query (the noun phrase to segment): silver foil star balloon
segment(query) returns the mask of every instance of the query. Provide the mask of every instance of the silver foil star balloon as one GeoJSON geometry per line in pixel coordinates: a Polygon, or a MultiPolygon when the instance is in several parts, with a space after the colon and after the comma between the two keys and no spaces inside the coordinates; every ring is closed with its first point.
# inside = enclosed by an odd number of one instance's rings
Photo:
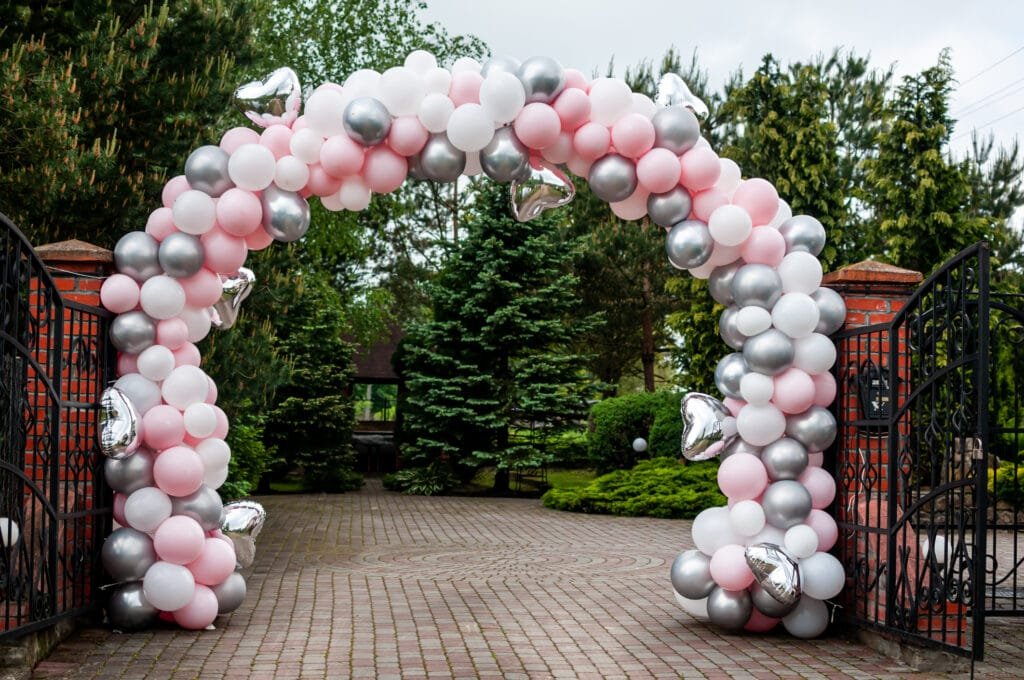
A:
{"type": "Polygon", "coordinates": [[[729,411],[722,402],[709,395],[700,393],[689,393],[683,399],[681,405],[681,414],[684,425],[682,437],[682,453],[686,459],[696,461],[707,460],[719,454],[736,436],[734,420],[729,411]]]}
{"type": "Polygon", "coordinates": [[[663,107],[679,105],[690,108],[699,119],[706,119],[709,114],[708,108],[704,102],[693,94],[683,79],[675,73],[666,73],[661,76],[655,103],[663,107]]]}
{"type": "Polygon", "coordinates": [[[225,505],[221,523],[221,531],[231,540],[235,547],[237,563],[243,568],[251,565],[255,557],[255,540],[262,529],[266,519],[266,511],[260,503],[249,500],[242,500],[229,503],[225,505]]]}
{"type": "Polygon", "coordinates": [[[760,543],[746,547],[745,558],[757,582],[765,592],[781,604],[789,606],[797,603],[801,595],[800,576],[798,566],[779,546],[771,543],[760,543]]]}
{"type": "Polygon", "coordinates": [[[234,91],[233,102],[256,126],[265,127],[276,124],[290,124],[296,120],[302,101],[302,89],[298,76],[291,68],[283,67],[275,70],[261,80],[253,81],[240,86],[234,91]]]}
{"type": "Polygon", "coordinates": [[[560,168],[543,160],[531,164],[529,178],[522,180],[512,180],[510,188],[511,206],[516,219],[522,223],[538,217],[543,211],[564,206],[573,200],[576,190],[573,182],[560,168]]]}
{"type": "Polygon", "coordinates": [[[232,327],[237,320],[242,302],[249,296],[255,283],[255,275],[249,268],[241,267],[235,276],[229,277],[221,276],[222,296],[211,308],[211,319],[213,326],[221,330],[226,330],[232,327]]]}
{"type": "Polygon", "coordinates": [[[109,387],[102,392],[99,407],[99,427],[98,434],[101,451],[109,458],[122,459],[132,454],[139,448],[141,441],[140,419],[137,410],[126,395],[116,387],[109,387]]]}

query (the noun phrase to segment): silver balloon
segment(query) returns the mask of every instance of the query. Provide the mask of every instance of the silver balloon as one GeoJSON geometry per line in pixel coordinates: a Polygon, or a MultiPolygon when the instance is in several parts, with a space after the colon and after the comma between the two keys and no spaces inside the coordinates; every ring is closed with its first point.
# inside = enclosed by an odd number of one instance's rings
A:
{"type": "Polygon", "coordinates": [[[273,184],[263,190],[261,197],[263,227],[275,240],[286,243],[296,241],[304,235],[310,226],[310,209],[307,200],[296,192],[286,191],[273,184]]]}
{"type": "Polygon", "coordinates": [[[795,350],[792,340],[782,332],[773,328],[769,329],[747,339],[743,346],[743,354],[750,369],[771,376],[777,375],[787,369],[791,364],[795,355],[795,350]]]}
{"type": "Polygon", "coordinates": [[[527,59],[520,65],[516,73],[524,87],[527,103],[537,102],[550,103],[566,88],[566,75],[560,63],[550,57],[536,56],[527,59]]]}
{"type": "Polygon", "coordinates": [[[234,276],[228,277],[220,275],[222,294],[220,298],[211,308],[211,321],[213,326],[221,330],[226,330],[231,328],[237,320],[242,303],[252,292],[255,282],[255,274],[249,269],[242,266],[234,276]]]}
{"type": "Polygon", "coordinates": [[[765,446],[761,453],[761,459],[768,474],[768,478],[772,481],[797,479],[806,468],[808,463],[808,453],[806,448],[798,441],[787,436],[765,446]]]}
{"type": "Polygon", "coordinates": [[[451,182],[456,180],[464,171],[466,164],[466,153],[453,146],[445,133],[438,133],[430,136],[424,147],[418,155],[420,167],[425,178],[439,182],[451,182]]]}
{"type": "Polygon", "coordinates": [[[809,252],[814,255],[819,255],[824,247],[826,238],[825,229],[817,219],[808,215],[796,215],[786,220],[780,225],[779,230],[785,240],[787,252],[802,251],[809,252]]]}
{"type": "Polygon", "coordinates": [[[682,106],[687,108],[700,118],[705,119],[709,114],[706,104],[692,93],[685,81],[677,73],[664,73],[659,81],[656,103],[660,106],[668,107],[677,106],[682,106]]]}
{"type": "Polygon", "coordinates": [[[498,72],[505,72],[513,75],[517,75],[520,65],[520,61],[512,57],[506,56],[496,56],[488,59],[484,62],[481,68],[481,76],[487,78],[491,73],[498,72]]]}
{"type": "Polygon", "coordinates": [[[755,580],[748,590],[754,608],[766,616],[774,618],[780,618],[791,612],[795,607],[799,599],[792,604],[787,605],[780,602],[771,595],[755,580]]]}
{"type": "Polygon", "coordinates": [[[480,153],[480,164],[484,173],[493,180],[504,183],[516,180],[525,180],[529,175],[531,170],[529,149],[516,136],[512,127],[503,127],[496,130],[493,137],[480,153]]]}
{"type": "Polygon", "coordinates": [[[237,563],[244,568],[251,565],[255,557],[255,540],[262,529],[266,519],[266,512],[261,504],[254,501],[245,500],[229,503],[224,506],[221,524],[221,529],[226,536],[230,538],[235,547],[237,563]]]}
{"type": "Polygon", "coordinates": [[[681,155],[695,146],[700,137],[700,126],[697,118],[691,110],[682,106],[669,106],[656,112],[652,119],[652,123],[655,129],[655,146],[668,149],[677,155],[681,155]]]}
{"type": "Polygon", "coordinates": [[[121,527],[112,532],[104,541],[101,551],[101,558],[104,568],[115,582],[137,581],[143,578],[146,572],[158,559],[152,540],[146,533],[127,527],[121,527]]]}
{"type": "Polygon", "coordinates": [[[160,274],[161,270],[158,259],[159,244],[153,237],[142,231],[132,231],[121,237],[115,246],[113,251],[115,266],[117,271],[128,276],[141,283],[152,277],[160,274]]]}
{"type": "Polygon", "coordinates": [[[745,551],[745,559],[755,578],[756,583],[777,603],[790,608],[795,607],[801,594],[799,567],[779,546],[771,543],[759,543],[747,547],[745,551]]]}
{"type": "Polygon", "coordinates": [[[275,70],[261,80],[247,83],[234,90],[233,103],[255,124],[261,127],[282,123],[287,125],[296,119],[302,102],[302,88],[298,76],[291,68],[283,67],[275,70]]]}
{"type": "Polygon", "coordinates": [[[563,206],[571,202],[576,194],[575,186],[571,179],[558,167],[541,159],[536,166],[531,164],[530,176],[523,180],[513,180],[510,189],[510,198],[512,211],[519,222],[525,222],[535,218],[545,211],[563,206]]]}
{"type": "Polygon", "coordinates": [[[213,197],[218,197],[231,188],[235,186],[228,173],[229,154],[218,146],[212,145],[204,145],[192,151],[185,163],[185,176],[191,189],[201,191],[213,197]]]}
{"type": "Polygon", "coordinates": [[[710,459],[719,453],[736,435],[727,435],[723,426],[723,421],[732,416],[722,402],[709,395],[700,393],[688,393],[681,402],[681,415],[684,425],[681,439],[682,455],[689,460],[698,461],[710,459]]]}
{"type": "Polygon", "coordinates": [[[741,399],[740,384],[742,379],[749,371],[746,363],[741,353],[736,352],[725,355],[718,363],[714,373],[714,381],[721,393],[728,397],[741,399]]]}
{"type": "Polygon", "coordinates": [[[154,344],[156,337],[156,325],[150,317],[141,311],[135,311],[117,315],[110,326],[110,338],[115,347],[120,351],[132,354],[137,354],[154,344]]]}
{"type": "Polygon", "coordinates": [[[370,97],[360,97],[349,102],[343,113],[343,125],[350,137],[366,146],[372,146],[378,144],[386,139],[390,130],[391,122],[391,117],[385,105],[377,99],[370,97]]]}
{"type": "Polygon", "coordinates": [[[714,268],[708,278],[708,289],[713,299],[723,305],[730,305],[734,302],[731,287],[733,279],[737,271],[744,265],[742,260],[730,264],[714,268]]]}
{"type": "Polygon", "coordinates": [[[237,609],[243,602],[245,598],[247,589],[245,579],[240,572],[235,571],[224,581],[212,587],[211,588],[218,601],[218,614],[227,614],[237,609]]]}
{"type": "Polygon", "coordinates": [[[669,191],[659,194],[652,194],[648,197],[647,206],[648,215],[655,224],[668,228],[687,219],[692,207],[692,199],[688,191],[679,185],[669,191]]]}
{"type": "Polygon", "coordinates": [[[145,630],[157,623],[159,613],[157,609],[147,601],[143,593],[143,585],[140,580],[128,583],[123,583],[111,589],[106,608],[109,623],[115,630],[127,632],[145,630]]]}
{"type": "Polygon", "coordinates": [[[669,262],[678,269],[689,269],[698,267],[704,264],[711,256],[714,245],[714,241],[706,224],[697,220],[686,220],[673,225],[666,238],[665,245],[669,262]]]}
{"type": "Polygon", "coordinates": [[[127,495],[139,489],[154,485],[153,470],[153,454],[145,448],[140,448],[131,456],[121,459],[107,459],[104,466],[105,479],[109,487],[115,491],[127,495]]]}
{"type": "Polygon", "coordinates": [[[759,457],[763,447],[751,445],[740,437],[734,437],[723,449],[719,456],[720,460],[723,460],[729,456],[738,453],[747,453],[759,457]]]}
{"type": "Polygon", "coordinates": [[[818,406],[813,406],[805,412],[787,417],[786,434],[804,445],[808,451],[817,452],[826,450],[835,440],[837,433],[837,426],[835,418],[828,409],[818,406]]]}
{"type": "Polygon", "coordinates": [[[793,480],[781,480],[769,484],[766,489],[762,498],[762,505],[768,524],[784,530],[801,523],[806,519],[812,508],[812,500],[809,492],[800,482],[793,480]]]}
{"type": "Polygon", "coordinates": [[[739,330],[736,325],[736,316],[739,310],[735,305],[731,305],[722,312],[719,319],[719,333],[722,338],[729,347],[735,350],[742,350],[747,340],[747,339],[739,330]]]}
{"type": "Polygon", "coordinates": [[[159,246],[158,259],[160,266],[167,275],[176,278],[187,278],[193,276],[203,267],[205,255],[204,247],[199,237],[181,232],[174,232],[165,237],[159,246]]]}
{"type": "Polygon", "coordinates": [[[814,331],[828,336],[836,332],[844,325],[846,317],[846,306],[842,296],[831,288],[819,287],[811,296],[819,310],[819,322],[814,331]]]}
{"type": "Polygon", "coordinates": [[[630,160],[618,154],[609,154],[594,162],[589,172],[588,183],[593,193],[605,202],[610,203],[622,201],[631,196],[636,189],[638,184],[635,164],[630,160]]]}
{"type": "Polygon", "coordinates": [[[698,550],[688,550],[677,555],[670,568],[670,577],[674,590],[684,597],[691,599],[701,599],[708,596],[716,586],[710,572],[710,558],[698,550]]]}
{"type": "Polygon", "coordinates": [[[178,497],[171,497],[173,515],[183,515],[195,519],[206,532],[220,527],[223,511],[223,505],[220,495],[213,489],[204,484],[196,491],[188,496],[178,497]]]}
{"type": "Polygon", "coordinates": [[[771,310],[782,294],[782,282],[779,273],[772,267],[762,264],[746,264],[738,269],[734,275],[730,287],[733,298],[736,304],[741,307],[748,306],[759,306],[771,310]]]}
{"type": "Polygon", "coordinates": [[[407,159],[408,165],[408,176],[417,180],[424,180],[428,179],[423,169],[419,153],[417,153],[407,159]]]}
{"type": "Polygon", "coordinates": [[[105,456],[112,459],[121,459],[132,455],[141,445],[141,419],[136,409],[127,396],[116,387],[107,387],[101,395],[98,412],[98,434],[100,449],[105,456]]]}
{"type": "Polygon", "coordinates": [[[719,587],[715,587],[708,596],[707,606],[709,622],[728,631],[739,631],[745,626],[751,615],[753,607],[749,593],[745,590],[735,591],[729,591],[719,587]]]}

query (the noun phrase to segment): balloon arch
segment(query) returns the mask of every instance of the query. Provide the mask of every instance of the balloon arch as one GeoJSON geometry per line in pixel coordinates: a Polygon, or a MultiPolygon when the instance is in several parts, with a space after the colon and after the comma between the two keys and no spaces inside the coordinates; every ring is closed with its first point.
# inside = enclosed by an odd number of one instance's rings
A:
{"type": "Polygon", "coordinates": [[[246,583],[237,568],[252,563],[253,543],[265,517],[258,504],[244,501],[223,506],[216,491],[228,476],[227,416],[216,406],[217,388],[200,367],[198,343],[214,328],[229,329],[255,279],[244,266],[248,251],[302,238],[310,223],[308,197],[317,196],[327,210],[363,210],[375,194],[394,192],[409,177],[445,182],[481,173],[510,185],[511,210],[522,221],[571,201],[575,190],[565,166],[625,220],[648,218],[667,230],[666,250],[671,264],[709,282],[712,297],[727,307],[720,319],[721,336],[733,351],[719,362],[714,378],[725,399],[690,393],[682,401],[683,454],[694,461],[721,455],[718,482],[730,504],[703,511],[692,524],[694,549],[679,554],[670,570],[675,596],[687,611],[729,630],[768,631],[781,620],[791,635],[814,638],[829,621],[825,601],[840,593],[845,578],[839,562],[827,552],[837,540],[837,523],[824,511],[835,495],[835,480],[821,467],[823,451],[836,437],[835,421],[826,407],[835,399],[835,347],[827,336],[843,324],[846,307],[836,292],[820,287],[825,231],[814,217],[794,216],[769,181],[742,178],[735,162],[719,158],[701,136],[698,116],[708,112],[677,75],[665,75],[656,102],[616,78],[589,79],[549,58],[460,60],[442,69],[431,54],[419,50],[385,73],[358,70],[341,85],[326,82],[311,93],[300,117],[301,89],[295,73],[285,68],[236,90],[235,102],[262,131],[239,127],[189,155],[182,175],[169,180],[144,230],[125,234],[114,249],[117,272],[103,283],[101,302],[116,315],[109,334],[118,353],[118,380],[104,395],[100,432],[118,527],[103,545],[103,562],[115,582],[107,613],[115,628],[142,629],[162,617],[187,628],[204,628],[243,602],[246,583]]]}

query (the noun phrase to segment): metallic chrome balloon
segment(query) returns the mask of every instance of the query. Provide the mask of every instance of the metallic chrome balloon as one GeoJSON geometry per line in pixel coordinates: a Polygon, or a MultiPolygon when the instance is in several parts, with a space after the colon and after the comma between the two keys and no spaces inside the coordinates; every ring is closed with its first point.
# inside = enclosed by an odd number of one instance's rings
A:
{"type": "Polygon", "coordinates": [[[740,332],[736,325],[736,316],[739,310],[734,304],[725,309],[720,316],[719,321],[719,333],[722,338],[729,347],[736,350],[742,350],[748,338],[740,332]]]}
{"type": "Polygon", "coordinates": [[[768,474],[768,478],[772,481],[797,479],[807,466],[808,462],[808,453],[806,448],[796,440],[788,437],[784,437],[764,447],[761,453],[761,459],[768,474]]]}
{"type": "Polygon", "coordinates": [[[846,306],[842,296],[831,288],[820,287],[811,294],[819,310],[819,322],[814,332],[829,335],[836,332],[844,325],[846,316],[846,306]]]}
{"type": "Polygon", "coordinates": [[[636,189],[638,184],[635,164],[630,160],[618,154],[609,154],[594,162],[589,172],[588,183],[594,194],[604,201],[609,203],[622,201],[631,196],[636,189]]]}
{"type": "Polygon", "coordinates": [[[549,57],[537,56],[525,59],[515,73],[522,83],[526,94],[526,103],[536,102],[551,103],[566,87],[566,78],[563,67],[555,60],[549,57]]]}
{"type": "Polygon", "coordinates": [[[270,186],[263,190],[261,197],[263,228],[276,240],[282,242],[293,242],[302,237],[308,229],[310,224],[310,210],[308,201],[296,192],[286,191],[281,189],[272,183],[270,186]]]}
{"type": "Polygon", "coordinates": [[[156,325],[150,317],[141,311],[135,311],[118,315],[110,325],[110,338],[115,347],[120,351],[132,354],[137,354],[154,344],[156,337],[156,325]]]}
{"type": "Polygon", "coordinates": [[[724,447],[719,455],[720,460],[723,460],[729,456],[738,453],[748,453],[755,456],[760,456],[763,447],[754,446],[748,443],[740,437],[735,437],[724,447]]]}
{"type": "Polygon", "coordinates": [[[713,299],[721,304],[728,306],[734,302],[731,287],[733,279],[737,271],[744,265],[742,260],[730,264],[714,268],[708,278],[708,289],[713,299]]]}
{"type": "MultiPolygon", "coordinates": [[[[745,559],[755,578],[756,582],[761,589],[782,608],[772,610],[781,612],[783,608],[791,609],[796,606],[801,594],[799,567],[779,546],[771,543],[760,543],[746,547],[745,559]]],[[[785,614],[767,614],[773,616],[781,616],[785,614]]]]}
{"type": "Polygon", "coordinates": [[[196,491],[188,496],[180,497],[171,497],[173,515],[183,515],[195,519],[206,532],[220,527],[223,511],[223,505],[220,495],[213,489],[204,484],[196,491]]]}
{"type": "Polygon", "coordinates": [[[246,582],[241,573],[235,571],[224,581],[219,584],[212,586],[212,590],[217,598],[218,604],[218,614],[227,614],[237,609],[243,602],[246,595],[246,582]]]}
{"type": "Polygon", "coordinates": [[[825,451],[833,442],[837,434],[837,426],[835,418],[828,409],[818,406],[813,406],[805,412],[787,417],[786,434],[804,445],[808,451],[815,452],[825,451]]]}
{"type": "Polygon", "coordinates": [[[127,583],[123,583],[111,589],[106,608],[109,624],[116,630],[125,632],[145,630],[158,622],[158,610],[147,601],[143,593],[143,585],[141,580],[127,583]]]}
{"type": "Polygon", "coordinates": [[[115,246],[113,251],[115,266],[118,272],[124,274],[141,283],[152,277],[160,274],[161,270],[158,259],[159,244],[153,237],[142,231],[132,231],[121,237],[115,246]]]}
{"type": "Polygon", "coordinates": [[[780,602],[771,595],[755,581],[748,589],[753,606],[764,615],[774,618],[780,618],[788,614],[795,608],[796,604],[787,605],[780,602]]]}
{"type": "Polygon", "coordinates": [[[424,176],[428,179],[439,182],[451,182],[456,180],[464,171],[466,164],[466,154],[451,143],[445,133],[432,134],[419,154],[419,162],[424,176]]]}
{"type": "Polygon", "coordinates": [[[648,215],[655,224],[668,228],[687,219],[692,207],[692,199],[688,191],[681,186],[677,186],[668,192],[657,194],[652,194],[648,197],[647,206],[648,215]]]}
{"type": "Polygon", "coordinates": [[[131,456],[120,459],[106,459],[104,466],[105,479],[109,487],[115,491],[128,495],[137,490],[145,487],[154,485],[153,471],[153,454],[145,448],[140,448],[131,456]]]}
{"type": "Polygon", "coordinates": [[[701,599],[707,596],[716,586],[710,572],[710,558],[698,550],[688,550],[677,555],[670,568],[670,577],[674,590],[684,597],[691,599],[701,599]]]}
{"type": "Polygon", "coordinates": [[[302,101],[302,88],[299,78],[293,70],[287,67],[283,67],[274,70],[262,80],[249,82],[236,89],[233,96],[233,102],[246,116],[251,121],[259,127],[265,127],[275,124],[289,124],[297,118],[302,101]]]}
{"type": "Polygon", "coordinates": [[[743,346],[743,355],[750,370],[773,376],[783,372],[791,365],[795,355],[795,350],[792,340],[782,332],[773,328],[769,329],[747,339],[743,346]]]}
{"type": "Polygon", "coordinates": [[[211,307],[211,324],[221,330],[226,330],[232,327],[237,320],[242,303],[252,292],[256,279],[253,271],[242,266],[234,276],[228,277],[220,275],[222,290],[221,298],[211,307]]]}
{"type": "Polygon", "coordinates": [[[575,186],[571,179],[557,166],[542,160],[531,167],[529,178],[522,180],[513,180],[510,189],[510,200],[513,213],[518,221],[525,222],[535,218],[545,211],[563,206],[571,202],[576,194],[575,186]]]}
{"type": "Polygon", "coordinates": [[[370,97],[361,97],[351,101],[345,108],[343,115],[343,125],[350,137],[366,146],[373,146],[385,140],[389,132],[391,124],[391,116],[385,105],[377,99],[370,97]]]}
{"type": "Polygon", "coordinates": [[[417,180],[426,180],[428,178],[424,172],[422,166],[419,152],[408,158],[408,176],[417,180]]]}
{"type": "Polygon", "coordinates": [[[502,127],[495,131],[493,138],[480,152],[480,164],[485,174],[495,181],[504,183],[528,178],[531,170],[529,149],[516,137],[512,127],[502,127]]]}
{"type": "Polygon", "coordinates": [[[806,519],[812,508],[812,501],[810,493],[800,482],[793,480],[781,480],[769,484],[766,489],[762,498],[762,504],[768,524],[784,530],[801,523],[806,519]]]}
{"type": "Polygon", "coordinates": [[[261,504],[254,501],[244,500],[225,504],[221,525],[221,529],[226,536],[230,538],[235,547],[237,563],[243,567],[251,566],[255,556],[255,540],[262,529],[266,519],[266,512],[261,504]]]}
{"type": "Polygon", "coordinates": [[[101,557],[104,568],[115,582],[137,581],[142,579],[149,567],[157,561],[158,557],[154,548],[152,539],[145,533],[129,527],[115,529],[105,540],[101,550],[101,557]]]}
{"type": "Polygon", "coordinates": [[[736,352],[725,355],[717,364],[714,375],[714,380],[717,387],[725,396],[739,399],[743,397],[740,392],[740,383],[742,379],[749,371],[746,363],[741,353],[736,352]]]}
{"type": "Polygon", "coordinates": [[[508,56],[495,56],[486,60],[481,67],[481,76],[487,78],[492,72],[506,72],[517,76],[520,65],[519,60],[508,56]]]}
{"type": "Polygon", "coordinates": [[[706,263],[711,256],[714,245],[714,241],[706,224],[697,220],[685,220],[674,225],[669,232],[666,238],[665,245],[669,262],[678,269],[689,269],[698,267],[706,263]]]}
{"type": "Polygon", "coordinates": [[[98,435],[100,448],[104,455],[112,459],[121,459],[132,455],[141,445],[141,419],[136,409],[127,396],[117,388],[112,386],[106,388],[101,395],[98,413],[98,435]]]}
{"type": "Polygon", "coordinates": [[[709,619],[711,623],[729,631],[739,631],[746,625],[752,612],[753,607],[749,593],[745,590],[737,591],[729,591],[717,586],[708,596],[707,606],[709,619]]]}
{"type": "Polygon", "coordinates": [[[185,176],[191,189],[202,191],[213,197],[219,197],[226,191],[235,186],[228,173],[229,154],[218,146],[212,145],[204,145],[192,151],[185,163],[185,176]]]}
{"type": "Polygon", "coordinates": [[[681,440],[682,454],[686,459],[696,461],[710,459],[719,453],[735,437],[735,433],[727,435],[722,422],[727,418],[731,418],[731,414],[722,402],[709,395],[700,393],[688,393],[681,402],[681,416],[684,424],[681,440]]]}
{"type": "Polygon", "coordinates": [[[668,107],[677,106],[686,107],[701,119],[706,119],[709,114],[706,104],[692,93],[684,80],[677,73],[664,73],[659,81],[656,103],[660,106],[668,107]]]}
{"type": "Polygon", "coordinates": [[[826,236],[825,229],[817,219],[808,215],[796,215],[786,220],[780,225],[779,230],[785,240],[787,252],[802,251],[809,252],[814,255],[819,255],[824,247],[826,236]]]}
{"type": "Polygon", "coordinates": [[[158,247],[158,262],[166,275],[177,278],[188,278],[197,273],[203,266],[205,255],[204,247],[199,237],[181,232],[174,232],[165,237],[158,247]]]}
{"type": "Polygon", "coordinates": [[[697,118],[692,111],[685,107],[676,105],[661,109],[652,117],[652,122],[655,129],[655,146],[668,149],[677,155],[681,155],[695,146],[700,137],[700,126],[697,118]]]}
{"type": "Polygon", "coordinates": [[[781,277],[775,269],[767,265],[761,264],[746,264],[738,269],[732,279],[730,288],[735,304],[741,307],[746,306],[759,306],[771,310],[782,294],[782,284],[781,277]]]}

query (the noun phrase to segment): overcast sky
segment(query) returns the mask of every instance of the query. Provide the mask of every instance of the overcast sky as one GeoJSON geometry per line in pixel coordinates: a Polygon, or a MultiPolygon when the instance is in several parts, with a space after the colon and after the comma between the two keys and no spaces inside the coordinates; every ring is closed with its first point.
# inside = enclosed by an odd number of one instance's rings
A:
{"type": "Polygon", "coordinates": [[[647,59],[656,61],[673,45],[687,58],[694,49],[709,73],[711,85],[717,89],[738,66],[748,75],[756,68],[764,54],[770,52],[783,62],[805,60],[838,46],[854,49],[859,54],[869,54],[877,66],[895,65],[898,74],[914,73],[936,62],[940,50],[950,46],[959,87],[953,99],[952,112],[960,121],[954,132],[953,148],[964,149],[973,126],[995,133],[999,143],[1008,144],[1024,130],[1024,3],[1019,0],[983,1],[828,0],[700,2],[681,0],[427,0],[429,7],[423,18],[441,23],[452,34],[474,34],[489,44],[494,54],[523,58],[535,55],[550,56],[585,73],[603,72],[613,57],[620,76],[625,67],[647,59]]]}

